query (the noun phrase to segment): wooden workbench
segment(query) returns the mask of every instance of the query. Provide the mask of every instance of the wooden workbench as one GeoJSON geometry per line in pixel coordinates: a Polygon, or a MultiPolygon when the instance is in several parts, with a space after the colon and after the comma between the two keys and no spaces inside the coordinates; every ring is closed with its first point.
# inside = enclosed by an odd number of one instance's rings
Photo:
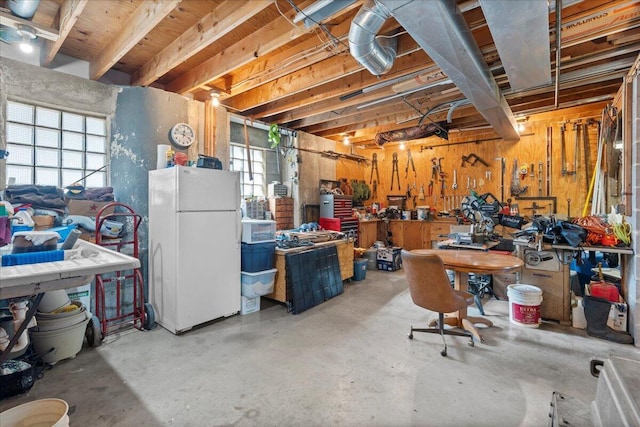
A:
{"type": "Polygon", "coordinates": [[[343,281],[353,278],[354,272],[354,244],[352,240],[343,239],[341,240],[333,240],[325,242],[316,243],[312,246],[305,246],[287,249],[276,248],[275,255],[275,263],[277,271],[276,273],[273,292],[264,296],[277,301],[286,303],[289,299],[287,293],[285,256],[289,253],[294,253],[330,245],[335,245],[337,250],[340,267],[341,277],[343,281]]]}

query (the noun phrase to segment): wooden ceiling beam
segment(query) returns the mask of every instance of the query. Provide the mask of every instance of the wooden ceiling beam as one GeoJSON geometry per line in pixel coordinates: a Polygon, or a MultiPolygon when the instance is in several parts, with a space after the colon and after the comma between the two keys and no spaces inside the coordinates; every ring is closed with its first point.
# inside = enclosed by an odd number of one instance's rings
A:
{"type": "Polygon", "coordinates": [[[217,41],[247,20],[256,15],[272,4],[273,0],[255,0],[248,2],[238,2],[234,0],[227,0],[183,33],[169,45],[140,68],[133,77],[132,85],[146,86],[152,83],[178,65],[182,63],[217,41]]]}
{"type": "MultiPolygon", "coordinates": [[[[227,100],[225,104],[238,111],[247,111],[268,104],[261,113],[266,116],[277,114],[289,109],[297,107],[302,103],[308,103],[315,102],[341,94],[348,90],[352,90],[345,81],[353,74],[363,70],[362,66],[350,55],[341,55],[332,57],[265,84],[227,100]],[[339,85],[330,85],[330,83],[338,81],[339,85]]],[[[400,37],[398,48],[398,58],[422,50],[408,34],[400,37]]]]}
{"type": "MultiPolygon", "coordinates": [[[[313,36],[302,42],[284,51],[272,55],[264,56],[253,62],[233,71],[231,86],[229,90],[229,96],[234,96],[257,87],[333,56],[348,52],[347,35],[351,24],[351,20],[346,20],[336,26],[329,27],[333,36],[342,43],[321,43],[318,37],[313,36]]],[[[216,86],[219,86],[227,81],[221,78],[212,83],[216,86]]]]}
{"type": "Polygon", "coordinates": [[[106,46],[104,50],[91,61],[90,66],[90,79],[97,80],[102,76],[115,64],[123,57],[144,37],[170,13],[174,10],[181,0],[149,0],[142,3],[135,12],[128,19],[122,27],[124,29],[117,34],[106,46]]]}
{"type": "Polygon", "coordinates": [[[44,47],[41,52],[41,58],[40,65],[46,67],[50,64],[60,49],[76,22],[78,18],[82,13],[88,2],[88,0],[66,0],[61,6],[58,14],[59,28],[59,33],[56,41],[47,40],[44,47]]]}
{"type": "MultiPolygon", "coordinates": [[[[294,9],[285,12],[285,15],[273,20],[247,37],[224,50],[165,85],[165,90],[183,94],[192,92],[200,86],[223,77],[228,73],[295,40],[307,32],[302,26],[292,26],[289,20],[293,18],[296,13],[294,9]]],[[[313,3],[313,0],[308,0],[297,7],[302,9],[313,3]]],[[[254,2],[244,2],[253,6],[254,2]]]]}

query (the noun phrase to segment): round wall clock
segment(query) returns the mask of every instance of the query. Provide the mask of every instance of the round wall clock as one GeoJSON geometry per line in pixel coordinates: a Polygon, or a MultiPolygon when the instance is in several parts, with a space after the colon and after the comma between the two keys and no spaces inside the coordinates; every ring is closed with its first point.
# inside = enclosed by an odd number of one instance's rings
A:
{"type": "Polygon", "coordinates": [[[176,123],[171,129],[169,133],[169,138],[172,143],[178,147],[185,148],[191,146],[195,141],[195,133],[193,128],[189,124],[185,123],[176,123]]]}

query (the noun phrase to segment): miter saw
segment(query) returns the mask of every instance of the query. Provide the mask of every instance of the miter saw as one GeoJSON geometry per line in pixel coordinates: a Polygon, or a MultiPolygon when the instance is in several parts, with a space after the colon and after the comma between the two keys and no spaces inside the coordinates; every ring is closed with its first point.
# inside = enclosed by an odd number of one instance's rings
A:
{"type": "Polygon", "coordinates": [[[476,233],[483,232],[492,233],[498,220],[498,215],[502,208],[502,205],[492,193],[485,193],[481,195],[470,189],[470,194],[462,199],[461,206],[461,212],[464,217],[474,224],[476,233]]]}

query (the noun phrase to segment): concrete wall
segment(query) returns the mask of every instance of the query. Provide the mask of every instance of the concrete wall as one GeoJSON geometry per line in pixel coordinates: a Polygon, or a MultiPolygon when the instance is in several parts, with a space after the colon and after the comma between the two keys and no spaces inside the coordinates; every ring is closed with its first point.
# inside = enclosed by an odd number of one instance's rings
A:
{"type": "MultiPolygon", "coordinates": [[[[336,180],[336,160],[324,157],[316,153],[295,150],[285,156],[288,178],[292,185],[292,191],[295,202],[294,209],[294,227],[301,225],[302,212],[302,204],[319,204],[319,188],[321,180],[336,180]]],[[[298,131],[295,146],[311,150],[323,151],[330,150],[335,151],[335,142],[324,138],[298,131]]]]}
{"type": "MultiPolygon", "coordinates": [[[[0,148],[6,149],[6,138],[5,119],[7,99],[27,102],[85,113],[99,114],[110,120],[115,112],[118,89],[116,87],[92,81],[66,73],[51,70],[6,58],[0,57],[0,148]]],[[[4,166],[0,164],[0,183],[4,186],[6,179],[4,166]]]]}

